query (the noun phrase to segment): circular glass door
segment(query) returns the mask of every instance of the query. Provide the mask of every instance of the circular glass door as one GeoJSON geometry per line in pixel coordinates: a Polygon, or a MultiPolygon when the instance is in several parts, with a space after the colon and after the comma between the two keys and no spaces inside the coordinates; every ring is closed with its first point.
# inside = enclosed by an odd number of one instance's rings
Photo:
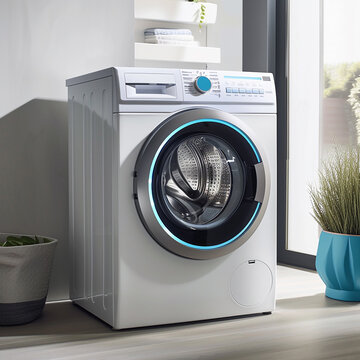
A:
{"type": "Polygon", "coordinates": [[[217,257],[233,251],[248,239],[258,225],[265,210],[269,187],[268,178],[265,169],[263,159],[253,141],[244,130],[235,125],[237,119],[233,116],[216,110],[196,109],[175,114],[155,129],[144,144],[136,165],[134,183],[135,203],[141,219],[149,233],[159,244],[177,255],[195,259],[207,259],[217,257]]]}
{"type": "Polygon", "coordinates": [[[197,229],[204,229],[214,227],[225,221],[236,208],[241,201],[244,191],[244,175],[243,165],[233,148],[222,139],[210,134],[196,134],[182,139],[164,154],[164,159],[159,170],[161,176],[160,183],[162,199],[161,203],[177,223],[181,226],[197,229]]]}

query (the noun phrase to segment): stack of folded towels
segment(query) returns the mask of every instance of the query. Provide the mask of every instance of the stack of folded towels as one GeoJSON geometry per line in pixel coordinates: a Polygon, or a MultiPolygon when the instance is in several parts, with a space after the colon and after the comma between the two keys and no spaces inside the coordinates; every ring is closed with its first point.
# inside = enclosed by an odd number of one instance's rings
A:
{"type": "Polygon", "coordinates": [[[199,42],[194,40],[191,30],[187,29],[162,28],[161,28],[149,28],[144,31],[145,43],[159,44],[168,45],[173,45],[194,46],[199,46],[199,42]]]}

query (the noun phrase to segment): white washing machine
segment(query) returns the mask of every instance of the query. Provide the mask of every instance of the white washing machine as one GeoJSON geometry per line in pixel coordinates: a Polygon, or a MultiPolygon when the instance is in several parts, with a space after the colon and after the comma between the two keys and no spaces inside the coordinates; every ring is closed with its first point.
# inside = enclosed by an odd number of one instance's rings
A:
{"type": "Polygon", "coordinates": [[[101,71],[67,80],[69,99],[69,124],[71,284],[70,296],[73,301],[117,329],[183,322],[251,314],[273,312],[275,303],[276,249],[276,98],[272,74],[227,71],[133,68],[110,68],[101,71]]]}

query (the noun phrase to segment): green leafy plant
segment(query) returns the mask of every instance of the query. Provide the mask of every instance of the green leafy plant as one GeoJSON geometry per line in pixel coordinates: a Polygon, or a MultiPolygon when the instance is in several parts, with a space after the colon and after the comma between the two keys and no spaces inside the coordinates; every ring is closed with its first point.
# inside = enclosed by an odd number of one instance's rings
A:
{"type": "Polygon", "coordinates": [[[360,76],[356,78],[350,91],[350,93],[347,100],[348,102],[351,106],[355,116],[356,120],[356,129],[358,137],[358,143],[360,143],[360,76]]]}
{"type": "Polygon", "coordinates": [[[324,65],[324,97],[331,98],[340,98],[347,99],[349,95],[354,83],[356,78],[360,76],[360,62],[355,62],[351,63],[344,63],[333,65],[324,65]]]}
{"type": "Polygon", "coordinates": [[[313,211],[313,216],[323,230],[331,232],[343,234],[360,235],[360,148],[358,146],[353,148],[348,148],[345,150],[336,149],[334,155],[327,161],[323,163],[322,169],[319,173],[319,183],[318,187],[310,186],[309,190],[310,194],[313,211]]]}
{"type": "Polygon", "coordinates": [[[35,235],[34,237],[24,236],[14,236],[10,235],[12,236],[7,236],[6,241],[0,243],[1,248],[2,247],[21,246],[28,245],[32,245],[42,243],[47,243],[51,242],[51,240],[47,238],[40,238],[35,235]]]}
{"type": "MultiPolygon", "coordinates": [[[[202,3],[201,3],[200,8],[200,13],[199,28],[201,29],[203,24],[204,24],[206,16],[206,5],[202,3]]],[[[199,0],[189,0],[187,1],[196,3],[200,2],[199,0]]],[[[203,2],[207,0],[202,0],[201,2],[203,2]]]]}
{"type": "MultiPolygon", "coordinates": [[[[324,64],[324,98],[333,99],[342,99],[346,103],[343,103],[344,118],[338,120],[343,122],[343,126],[348,129],[350,142],[360,144],[360,104],[359,102],[360,98],[359,94],[360,86],[359,77],[360,79],[360,62],[354,62],[350,63],[342,63],[334,65],[324,64]]],[[[332,111],[336,114],[336,110],[332,111]]]]}

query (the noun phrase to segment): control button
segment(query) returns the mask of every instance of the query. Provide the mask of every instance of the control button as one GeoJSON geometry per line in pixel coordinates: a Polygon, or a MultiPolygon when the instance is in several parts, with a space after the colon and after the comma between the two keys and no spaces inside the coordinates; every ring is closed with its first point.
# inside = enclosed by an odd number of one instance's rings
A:
{"type": "Polygon", "coordinates": [[[226,93],[232,93],[232,88],[228,87],[226,89],[226,93]]]}
{"type": "Polygon", "coordinates": [[[211,89],[212,84],[209,78],[205,76],[199,76],[195,79],[194,84],[195,88],[201,93],[205,93],[211,89]]]}
{"type": "Polygon", "coordinates": [[[238,93],[239,92],[238,88],[232,88],[232,93],[238,93]]]}
{"type": "Polygon", "coordinates": [[[264,89],[259,89],[260,94],[264,94],[264,89]]]}
{"type": "Polygon", "coordinates": [[[252,94],[252,90],[250,89],[246,89],[246,93],[248,94],[252,94]]]}
{"type": "Polygon", "coordinates": [[[242,93],[246,93],[246,90],[243,88],[239,88],[239,92],[242,93]]]}
{"type": "Polygon", "coordinates": [[[259,89],[252,89],[252,93],[255,94],[259,94],[259,89]]]}

